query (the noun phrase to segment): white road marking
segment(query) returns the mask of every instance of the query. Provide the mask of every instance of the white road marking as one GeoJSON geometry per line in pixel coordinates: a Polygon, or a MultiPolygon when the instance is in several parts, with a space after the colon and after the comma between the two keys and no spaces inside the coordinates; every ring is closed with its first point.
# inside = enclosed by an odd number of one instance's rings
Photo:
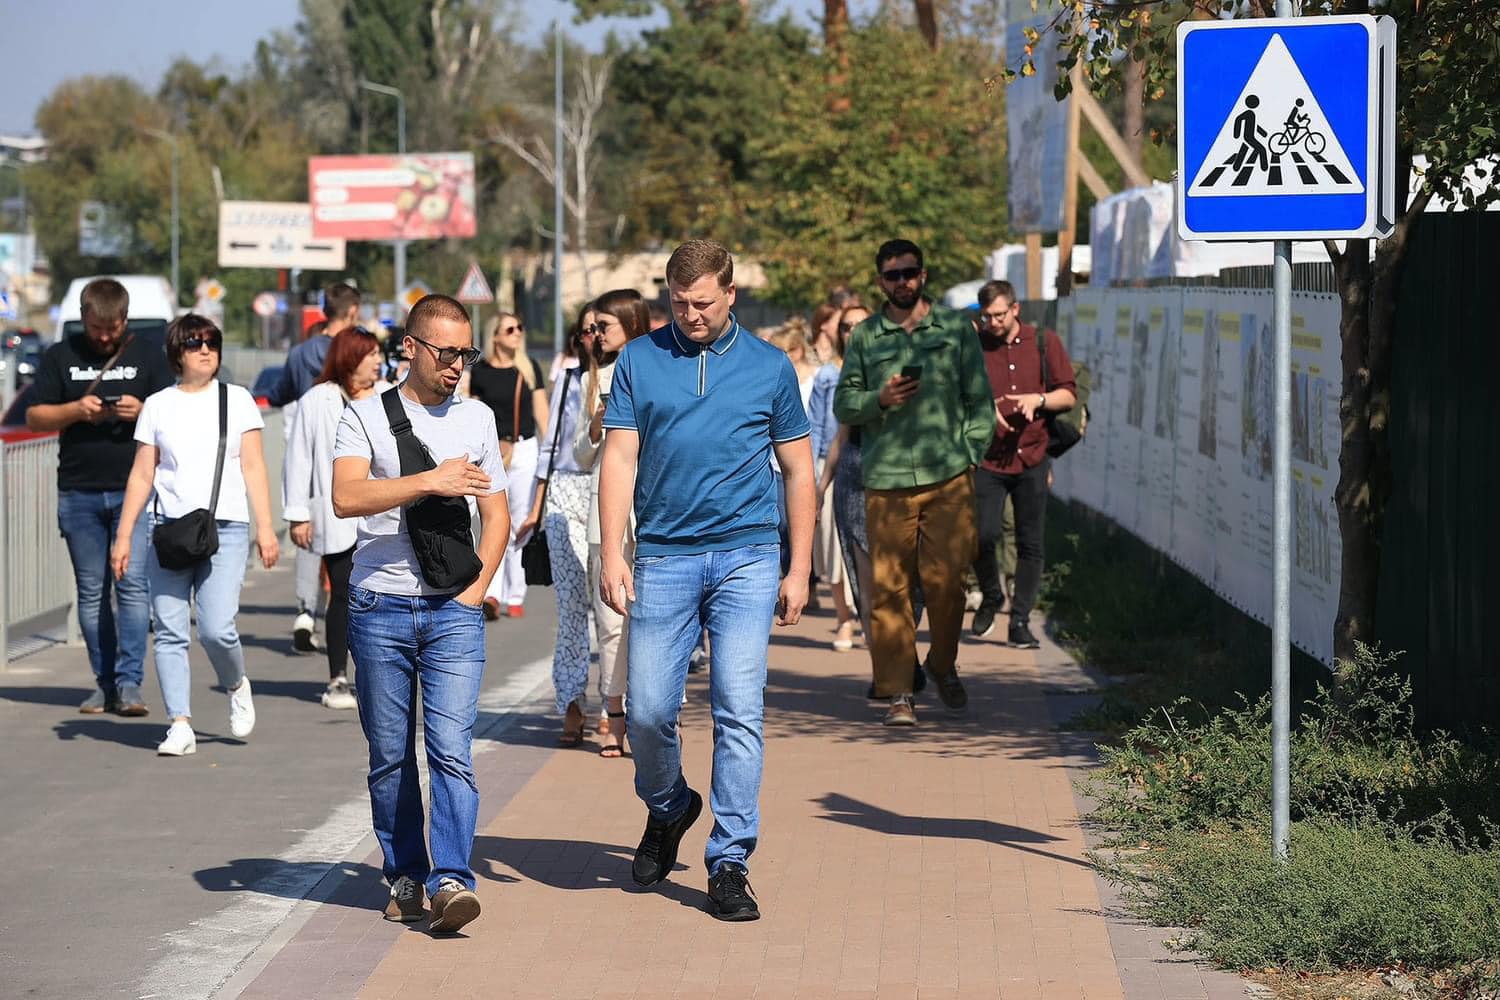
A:
{"type": "MultiPolygon", "coordinates": [[[[137,1000],[202,1000],[215,995],[233,976],[239,986],[224,996],[236,995],[254,978],[235,975],[252,962],[259,962],[256,975],[274,956],[276,948],[262,948],[309,892],[336,866],[351,857],[362,856],[374,847],[367,794],[362,794],[335,808],[326,821],[309,831],[276,859],[282,864],[237,894],[234,902],[210,915],[162,937],[154,948],[163,955],[154,961],[137,987],[137,1000]]],[[[513,721],[518,711],[537,699],[538,690],[549,682],[552,659],[549,655],[514,669],[500,685],[481,694],[473,751],[476,756],[493,750],[499,744],[494,738],[513,721]]],[[[316,907],[304,906],[299,914],[304,922],[316,907]]],[[[425,756],[418,754],[425,787],[426,779],[425,756]]]]}

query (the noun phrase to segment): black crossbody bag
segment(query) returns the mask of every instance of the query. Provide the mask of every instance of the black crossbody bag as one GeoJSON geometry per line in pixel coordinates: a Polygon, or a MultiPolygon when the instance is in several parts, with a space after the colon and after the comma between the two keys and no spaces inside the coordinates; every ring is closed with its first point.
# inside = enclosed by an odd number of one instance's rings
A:
{"type": "MultiPolygon", "coordinates": [[[[219,382],[218,411],[219,439],[210,507],[196,509],[175,520],[158,523],[153,530],[152,541],[160,566],[170,570],[186,570],[216,554],[219,548],[215,514],[220,493],[226,448],[227,426],[228,385],[219,382]]],[[[159,518],[159,497],[155,503],[159,518]]]]}
{"type": "MultiPolygon", "coordinates": [[[[522,548],[522,565],[525,582],[529,585],[540,586],[552,586],[554,582],[546,533],[540,522],[522,548]]],[[[545,512],[546,495],[555,467],[557,450],[559,445],[569,384],[575,369],[567,369],[559,398],[557,420],[549,461],[547,478],[543,482],[540,509],[545,512]]]]}
{"type": "MultiPolygon", "coordinates": [[[[424,496],[406,506],[407,531],[423,578],[429,586],[442,591],[463,591],[482,573],[483,563],[474,548],[469,507],[465,497],[424,496]]],[[[381,398],[397,449],[402,477],[415,475],[437,467],[428,450],[415,435],[398,395],[399,386],[383,391],[381,398]]]]}

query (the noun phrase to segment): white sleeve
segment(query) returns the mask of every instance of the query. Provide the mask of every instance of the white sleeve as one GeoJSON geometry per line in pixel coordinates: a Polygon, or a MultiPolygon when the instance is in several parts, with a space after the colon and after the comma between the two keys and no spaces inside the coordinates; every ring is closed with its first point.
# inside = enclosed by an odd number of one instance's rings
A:
{"type": "MultiPolygon", "coordinates": [[[[602,445],[602,434],[600,443],[593,442],[590,433],[592,414],[585,414],[581,405],[579,416],[572,442],[572,455],[581,469],[591,469],[602,445]]],[[[585,385],[580,395],[581,401],[590,398],[590,387],[585,385]]]]}
{"type": "Polygon", "coordinates": [[[321,422],[321,395],[303,397],[294,417],[283,463],[283,516],[286,521],[310,521],[313,451],[314,439],[321,422]]]}
{"type": "Polygon", "coordinates": [[[345,409],[337,430],[335,442],[334,458],[357,457],[369,461],[373,459],[373,448],[363,423],[357,415],[355,406],[350,406],[345,409]]]}
{"type": "Polygon", "coordinates": [[[264,429],[265,423],[258,406],[248,391],[243,386],[233,385],[229,389],[228,425],[232,429],[237,428],[240,434],[253,430],[264,429]]]}
{"type": "Polygon", "coordinates": [[[492,415],[486,406],[480,403],[478,408],[484,412],[478,415],[475,422],[474,440],[480,444],[477,462],[491,480],[490,495],[503,492],[508,488],[508,478],[500,448],[497,429],[492,415]]]}
{"type": "Polygon", "coordinates": [[[133,438],[137,443],[157,446],[156,434],[157,412],[161,404],[160,393],[153,393],[144,400],[136,421],[133,438]]]}

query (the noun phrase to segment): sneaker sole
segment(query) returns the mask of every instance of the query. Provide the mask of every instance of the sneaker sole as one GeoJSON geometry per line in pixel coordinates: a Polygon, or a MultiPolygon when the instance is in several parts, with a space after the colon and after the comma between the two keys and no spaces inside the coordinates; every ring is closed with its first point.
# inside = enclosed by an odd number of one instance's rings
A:
{"type": "Polygon", "coordinates": [[[995,629],[996,625],[993,621],[987,628],[982,631],[975,629],[971,629],[971,634],[977,638],[985,638],[992,634],[995,629]]]}
{"type": "Polygon", "coordinates": [[[158,756],[178,757],[182,756],[191,755],[196,753],[196,743],[182,750],[165,750],[158,748],[156,752],[158,756]]]}
{"type": "Polygon", "coordinates": [[[134,704],[118,707],[117,712],[120,716],[127,717],[143,717],[149,715],[149,709],[143,704],[134,704]]]}
{"type": "Polygon", "coordinates": [[[92,707],[81,707],[77,710],[80,714],[99,715],[105,714],[107,710],[105,707],[100,707],[96,708],[92,707]]]}
{"type": "Polygon", "coordinates": [[[440,916],[434,918],[430,927],[431,933],[454,933],[480,916],[481,908],[478,896],[471,893],[457,896],[446,904],[440,916]]]}
{"type": "Polygon", "coordinates": [[[383,913],[383,919],[390,922],[403,923],[413,923],[418,922],[428,914],[424,911],[414,914],[404,914],[398,913],[394,915],[388,912],[383,913]]]}
{"type": "Polygon", "coordinates": [[[316,645],[313,639],[313,633],[308,630],[299,630],[294,631],[293,638],[294,649],[300,652],[308,653],[317,651],[316,645]]]}
{"type": "Polygon", "coordinates": [[[1008,643],[1012,648],[1028,650],[1038,650],[1041,644],[1037,641],[1032,642],[1026,642],[1016,643],[1014,642],[1008,643]]]}
{"type": "Polygon", "coordinates": [[[678,849],[682,838],[700,816],[703,802],[700,795],[692,793],[688,809],[683,818],[679,820],[680,826],[672,843],[670,853],[661,867],[661,871],[656,877],[644,880],[637,875],[632,865],[632,879],[639,885],[645,887],[651,886],[665,880],[675,867],[678,849]]]}
{"type": "Polygon", "coordinates": [[[899,717],[893,718],[887,717],[884,721],[884,726],[895,728],[905,728],[914,727],[917,723],[915,716],[909,717],[899,717]]]}
{"type": "Polygon", "coordinates": [[[760,919],[761,915],[758,910],[742,910],[730,912],[721,911],[710,899],[709,914],[721,922],[748,922],[760,919]]]}

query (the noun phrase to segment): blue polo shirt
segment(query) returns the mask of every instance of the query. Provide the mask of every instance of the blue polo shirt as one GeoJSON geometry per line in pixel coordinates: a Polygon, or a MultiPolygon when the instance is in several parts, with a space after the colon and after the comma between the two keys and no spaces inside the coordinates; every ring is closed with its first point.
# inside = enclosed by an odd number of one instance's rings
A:
{"type": "Polygon", "coordinates": [[[733,549],[752,544],[778,542],[778,498],[771,465],[772,445],[809,436],[810,426],[801,401],[796,373],[786,353],[745,331],[731,316],[729,329],[711,345],[699,345],[681,334],[673,323],[627,344],[617,360],[603,423],[605,428],[635,430],[640,440],[634,499],[638,556],[682,555],[733,549]]]}

